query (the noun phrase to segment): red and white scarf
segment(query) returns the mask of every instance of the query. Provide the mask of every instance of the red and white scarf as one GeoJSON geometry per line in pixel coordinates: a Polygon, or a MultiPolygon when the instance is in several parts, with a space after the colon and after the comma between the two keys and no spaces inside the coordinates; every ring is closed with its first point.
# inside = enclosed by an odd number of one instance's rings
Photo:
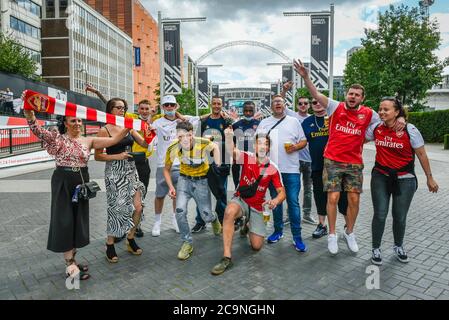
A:
{"type": "Polygon", "coordinates": [[[27,110],[34,110],[38,112],[46,112],[46,113],[73,117],[115,125],[136,130],[140,130],[144,132],[144,137],[148,144],[154,139],[155,135],[154,130],[149,130],[148,123],[139,119],[118,116],[100,111],[93,108],[83,106],[68,102],[62,101],[46,95],[30,90],[26,90],[23,97],[24,103],[23,108],[27,110]]]}

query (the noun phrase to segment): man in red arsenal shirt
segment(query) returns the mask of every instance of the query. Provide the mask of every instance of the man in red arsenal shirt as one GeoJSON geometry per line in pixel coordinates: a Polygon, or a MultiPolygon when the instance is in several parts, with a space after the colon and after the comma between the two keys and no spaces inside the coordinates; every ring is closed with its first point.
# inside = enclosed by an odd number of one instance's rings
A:
{"type": "MultiPolygon", "coordinates": [[[[349,249],[355,253],[359,250],[353,230],[359,210],[360,193],[362,192],[363,176],[363,164],[362,153],[366,130],[372,124],[380,122],[378,114],[368,107],[361,105],[365,97],[365,91],[363,86],[356,84],[352,85],[347,92],[345,102],[339,102],[331,99],[320,93],[312,82],[306,69],[300,60],[294,62],[294,67],[304,80],[305,84],[313,98],[317,100],[322,106],[327,106],[327,113],[330,117],[329,132],[329,139],[324,154],[324,164],[323,179],[324,191],[328,192],[327,208],[329,225],[328,248],[331,254],[338,254],[338,240],[336,232],[336,211],[342,184],[348,196],[347,224],[343,234],[349,249]]],[[[405,125],[405,119],[401,117],[393,129],[402,130],[405,125]]]]}
{"type": "Polygon", "coordinates": [[[246,223],[248,223],[249,231],[249,238],[252,249],[257,251],[261,249],[263,245],[266,232],[266,220],[264,220],[264,214],[273,209],[284,201],[286,197],[285,191],[278,168],[267,156],[270,149],[270,140],[265,134],[257,134],[255,138],[255,154],[241,151],[234,147],[233,138],[233,132],[232,128],[225,129],[226,151],[231,154],[238,164],[242,164],[242,170],[240,178],[239,185],[233,198],[228,204],[226,208],[223,223],[223,240],[224,254],[222,260],[210,270],[213,275],[217,275],[221,274],[232,266],[231,255],[231,250],[234,231],[234,221],[240,217],[245,216],[245,225],[244,227],[247,231],[246,223]],[[276,190],[277,195],[274,199],[265,201],[265,194],[271,182],[276,190]]]}

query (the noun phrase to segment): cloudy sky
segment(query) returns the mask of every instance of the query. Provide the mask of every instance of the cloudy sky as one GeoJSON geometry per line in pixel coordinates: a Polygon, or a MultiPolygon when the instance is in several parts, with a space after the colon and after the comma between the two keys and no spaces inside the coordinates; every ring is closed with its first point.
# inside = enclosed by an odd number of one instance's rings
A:
{"type": "MultiPolygon", "coordinates": [[[[208,21],[183,23],[181,27],[181,35],[184,51],[195,60],[214,47],[227,42],[241,40],[249,40],[263,42],[281,51],[291,58],[299,58],[305,61],[310,61],[310,17],[284,17],[282,11],[305,11],[328,10],[330,3],[335,3],[335,26],[334,75],[342,75],[346,61],[346,51],[352,47],[360,44],[360,38],[364,36],[364,28],[376,28],[377,12],[386,10],[390,4],[404,4],[417,7],[419,0],[271,0],[140,0],[156,20],[157,12],[161,11],[164,18],[194,17],[205,16],[208,21]]],[[[265,87],[270,86],[259,84],[266,81],[273,82],[281,78],[281,66],[266,66],[267,62],[284,62],[282,58],[268,50],[259,47],[245,46],[235,46],[218,51],[204,60],[201,64],[222,64],[223,68],[209,68],[209,79],[215,82],[229,82],[224,87],[248,86],[265,87]]],[[[431,16],[438,19],[443,42],[437,54],[441,58],[449,56],[449,0],[436,0],[430,11],[431,16]]],[[[449,67],[444,71],[449,74],[449,67]]]]}

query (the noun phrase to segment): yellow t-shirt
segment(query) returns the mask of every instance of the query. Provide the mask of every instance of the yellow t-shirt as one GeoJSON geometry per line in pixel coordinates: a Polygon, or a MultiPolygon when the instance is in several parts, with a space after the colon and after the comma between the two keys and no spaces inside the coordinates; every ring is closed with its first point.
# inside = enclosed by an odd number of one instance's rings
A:
{"type": "MultiPolygon", "coordinates": [[[[147,158],[151,156],[152,155],[154,151],[152,147],[151,146],[151,150],[150,150],[147,148],[141,146],[136,142],[134,142],[131,149],[133,153],[134,152],[145,152],[147,158]]],[[[139,117],[139,115],[135,114],[127,113],[126,112],[125,117],[132,117],[130,118],[138,119],[139,117]]],[[[152,122],[153,122],[161,117],[162,115],[159,114],[152,117],[152,122]]],[[[144,136],[144,135],[143,131],[139,130],[138,132],[143,138],[144,136]]]]}
{"type": "Polygon", "coordinates": [[[208,156],[214,147],[213,143],[208,139],[194,137],[193,147],[190,151],[186,151],[182,150],[179,144],[179,140],[176,140],[171,144],[167,150],[165,163],[171,165],[176,158],[178,158],[180,162],[180,174],[193,177],[198,177],[207,175],[209,168],[209,163],[208,156]]]}

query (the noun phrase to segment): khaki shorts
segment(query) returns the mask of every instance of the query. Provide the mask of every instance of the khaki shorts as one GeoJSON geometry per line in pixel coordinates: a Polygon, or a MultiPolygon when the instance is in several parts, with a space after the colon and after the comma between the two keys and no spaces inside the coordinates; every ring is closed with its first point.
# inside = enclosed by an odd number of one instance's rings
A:
{"type": "Polygon", "coordinates": [[[239,197],[234,197],[229,201],[235,203],[239,205],[242,211],[242,213],[245,217],[245,221],[247,221],[249,215],[250,217],[248,226],[251,233],[264,237],[266,236],[266,226],[263,219],[263,213],[249,206],[244,200],[239,197]],[[250,208],[251,214],[248,213],[250,208]]]}
{"type": "Polygon", "coordinates": [[[323,181],[324,191],[327,192],[336,192],[345,191],[349,192],[362,193],[363,189],[363,172],[364,164],[351,164],[338,162],[325,158],[324,159],[323,181]]]}

